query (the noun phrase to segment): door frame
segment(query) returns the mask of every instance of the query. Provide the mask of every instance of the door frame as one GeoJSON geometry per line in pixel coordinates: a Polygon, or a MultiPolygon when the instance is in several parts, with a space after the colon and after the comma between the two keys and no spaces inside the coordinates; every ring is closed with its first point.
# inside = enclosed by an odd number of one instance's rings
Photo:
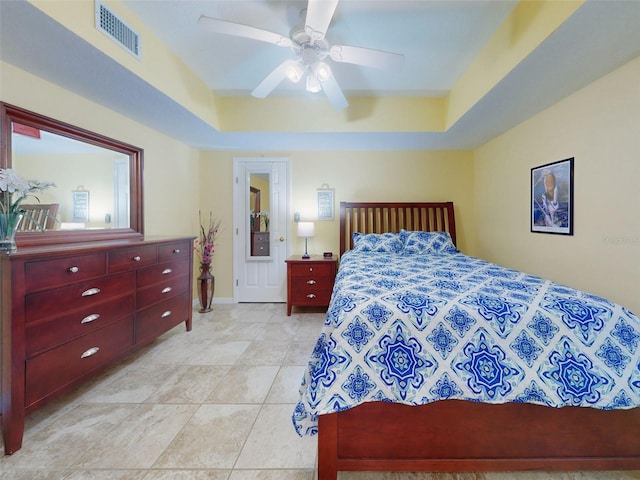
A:
{"type": "MultiPolygon", "coordinates": [[[[245,213],[241,207],[246,207],[246,200],[240,196],[247,193],[240,190],[239,175],[244,174],[247,165],[252,164],[260,163],[266,166],[271,165],[275,162],[284,162],[287,176],[286,187],[287,193],[285,198],[286,202],[285,213],[286,218],[285,225],[285,258],[289,257],[291,253],[291,236],[292,228],[290,220],[291,218],[291,191],[292,187],[291,172],[291,163],[289,157],[233,157],[233,269],[234,273],[233,286],[233,302],[238,303],[239,279],[245,258],[247,246],[246,244],[247,238],[240,235],[240,222],[246,222],[245,213]]],[[[286,291],[286,275],[282,278],[284,290],[286,291]]]]}

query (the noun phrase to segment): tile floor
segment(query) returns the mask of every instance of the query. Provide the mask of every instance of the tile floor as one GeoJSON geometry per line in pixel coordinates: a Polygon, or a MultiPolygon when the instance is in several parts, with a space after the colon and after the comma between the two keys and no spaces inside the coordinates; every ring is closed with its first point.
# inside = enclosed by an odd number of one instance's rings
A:
{"type": "MultiPolygon", "coordinates": [[[[309,480],[315,479],[316,443],[314,438],[299,438],[292,428],[290,416],[297,398],[297,390],[308,357],[324,319],[323,313],[295,313],[287,318],[284,304],[214,305],[214,311],[207,314],[194,313],[194,329],[187,333],[182,326],[176,327],[148,347],[108,370],[97,379],[29,416],[22,449],[14,454],[0,458],[0,479],[37,480],[309,480]]],[[[491,474],[400,474],[340,473],[339,480],[622,480],[640,479],[640,472],[555,473],[530,472],[491,474]]]]}

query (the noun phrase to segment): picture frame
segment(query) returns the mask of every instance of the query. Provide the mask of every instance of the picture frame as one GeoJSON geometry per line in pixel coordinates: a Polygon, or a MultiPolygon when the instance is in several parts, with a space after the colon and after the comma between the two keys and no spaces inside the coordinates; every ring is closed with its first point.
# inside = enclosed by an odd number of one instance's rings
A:
{"type": "Polygon", "coordinates": [[[531,205],[531,216],[530,220],[531,232],[567,235],[573,235],[574,199],[574,157],[531,168],[531,195],[530,199],[531,205]]]}
{"type": "Polygon", "coordinates": [[[72,191],[72,221],[75,222],[85,223],[89,221],[89,191],[82,189],[72,191]]]}
{"type": "Polygon", "coordinates": [[[323,187],[317,190],[317,194],[318,220],[334,220],[334,190],[329,188],[324,188],[324,184],[323,187]]]}

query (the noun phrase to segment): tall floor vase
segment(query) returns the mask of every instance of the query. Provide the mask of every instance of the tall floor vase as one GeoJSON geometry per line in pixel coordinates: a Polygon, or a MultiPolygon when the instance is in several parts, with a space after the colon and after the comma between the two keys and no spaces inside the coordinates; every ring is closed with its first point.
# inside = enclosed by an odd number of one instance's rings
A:
{"type": "Polygon", "coordinates": [[[200,268],[201,273],[197,279],[198,285],[198,293],[200,306],[199,313],[211,312],[212,308],[211,306],[215,288],[215,278],[211,273],[211,263],[201,263],[200,268]]]}

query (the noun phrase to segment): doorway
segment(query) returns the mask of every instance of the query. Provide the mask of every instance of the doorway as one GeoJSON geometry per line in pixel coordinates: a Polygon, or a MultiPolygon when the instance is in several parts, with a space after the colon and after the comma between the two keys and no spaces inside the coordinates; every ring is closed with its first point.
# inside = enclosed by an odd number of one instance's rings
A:
{"type": "Polygon", "coordinates": [[[286,259],[290,250],[289,237],[289,158],[234,158],[234,270],[236,274],[234,297],[236,302],[286,302],[286,259]]]}

